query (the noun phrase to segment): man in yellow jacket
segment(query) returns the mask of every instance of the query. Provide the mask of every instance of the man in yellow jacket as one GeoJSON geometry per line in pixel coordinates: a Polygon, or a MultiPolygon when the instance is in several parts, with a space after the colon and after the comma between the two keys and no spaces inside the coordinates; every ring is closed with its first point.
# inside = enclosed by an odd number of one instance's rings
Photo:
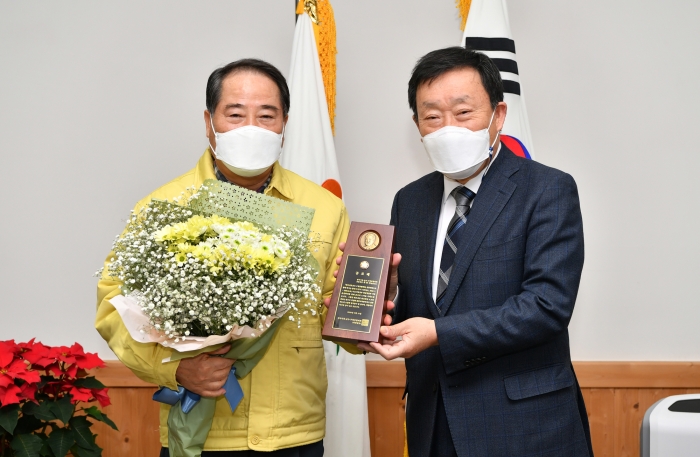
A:
{"type": "MultiPolygon", "coordinates": [[[[322,456],[325,427],[325,398],[327,382],[321,331],[325,313],[305,316],[301,326],[289,320],[282,322],[265,355],[254,369],[239,381],[245,396],[233,413],[224,398],[222,388],[233,360],[205,355],[163,364],[162,360],[170,355],[171,350],[160,345],[139,343],[132,339],[109,300],[120,293],[119,283],[103,275],[98,285],[96,328],[120,360],[144,381],[176,390],[178,385],[205,397],[218,397],[215,416],[202,455],[216,457],[258,455],[311,457],[322,456]]],[[[311,232],[320,237],[320,247],[312,253],[320,264],[319,276],[325,298],[332,293],[339,243],[347,237],[349,222],[343,202],[321,187],[281,167],[277,161],[280,154],[290,101],[289,92],[284,76],[273,66],[257,59],[243,59],[217,69],[209,76],[206,91],[205,127],[210,146],[192,170],[161,187],[137,204],[136,208],[144,207],[152,198],[171,200],[189,187],[198,187],[207,179],[219,179],[278,198],[315,209],[311,232]]],[[[167,456],[167,421],[169,406],[162,405],[160,414],[161,456],[167,456]]],[[[224,347],[216,353],[225,353],[229,347],[224,347]]]]}

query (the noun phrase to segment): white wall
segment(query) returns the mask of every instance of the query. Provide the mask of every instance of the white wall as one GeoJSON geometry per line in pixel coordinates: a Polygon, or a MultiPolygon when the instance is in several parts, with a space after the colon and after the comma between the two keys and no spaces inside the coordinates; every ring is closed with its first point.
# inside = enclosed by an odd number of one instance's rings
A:
{"type": "Polygon", "coordinates": [[[539,161],[570,172],[577,180],[581,197],[586,247],[586,259],[577,308],[570,328],[573,358],[583,360],[700,360],[700,295],[697,288],[700,283],[700,189],[697,185],[700,156],[694,136],[699,120],[700,89],[696,81],[700,70],[700,43],[697,32],[700,3],[680,0],[663,1],[600,0],[583,2],[509,1],[511,20],[524,81],[537,156],[539,161]]]}
{"type": "MultiPolygon", "coordinates": [[[[26,340],[35,336],[47,344],[69,344],[76,341],[106,357],[113,357],[93,328],[96,279],[92,277],[135,202],[157,186],[191,168],[206,146],[202,116],[206,78],[214,68],[241,57],[260,56],[288,72],[294,23],[293,0],[183,2],[15,2],[0,0],[0,191],[4,197],[0,241],[0,339],[26,340]]],[[[700,219],[695,213],[700,195],[693,175],[700,166],[693,135],[700,92],[693,79],[699,72],[700,41],[694,32],[700,4],[688,1],[627,0],[578,2],[510,0],[508,4],[538,161],[570,172],[579,184],[586,237],[586,262],[578,303],[571,326],[572,356],[579,360],[698,360],[700,308],[694,286],[700,270],[700,219]]],[[[406,101],[406,84],[415,61],[428,51],[461,42],[453,0],[333,0],[338,33],[336,145],[349,212],[353,220],[387,223],[394,192],[430,170],[406,101]]]]}

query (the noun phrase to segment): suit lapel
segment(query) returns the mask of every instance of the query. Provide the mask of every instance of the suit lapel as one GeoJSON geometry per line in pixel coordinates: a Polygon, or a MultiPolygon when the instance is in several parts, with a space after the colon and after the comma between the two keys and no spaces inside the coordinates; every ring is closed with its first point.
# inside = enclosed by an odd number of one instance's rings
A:
{"type": "Polygon", "coordinates": [[[427,183],[423,198],[416,198],[416,201],[419,205],[418,217],[419,253],[421,275],[420,276],[423,280],[423,288],[424,302],[435,319],[441,316],[432,297],[432,286],[433,264],[437,231],[444,189],[444,183],[442,174],[435,172],[427,183]]]}
{"type": "Polygon", "coordinates": [[[501,143],[501,148],[496,159],[484,178],[475,199],[466,224],[462,230],[465,231],[457,250],[448,286],[445,292],[445,298],[442,307],[442,315],[446,314],[453,302],[457,291],[481,243],[491,227],[511,197],[517,186],[508,178],[519,169],[519,164],[514,154],[501,143]]]}

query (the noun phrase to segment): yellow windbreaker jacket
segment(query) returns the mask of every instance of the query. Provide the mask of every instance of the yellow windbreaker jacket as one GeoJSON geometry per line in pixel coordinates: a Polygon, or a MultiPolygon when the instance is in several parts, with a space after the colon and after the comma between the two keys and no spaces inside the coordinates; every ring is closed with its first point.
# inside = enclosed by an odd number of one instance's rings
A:
{"type": "MultiPolygon", "coordinates": [[[[321,334],[325,313],[314,316],[305,316],[300,329],[294,321],[283,320],[267,352],[256,367],[240,381],[245,396],[233,414],[223,396],[217,400],[215,417],[204,450],[246,450],[269,451],[308,444],[321,440],[325,434],[325,400],[327,385],[326,369],[321,334]]],[[[283,168],[275,162],[271,181],[264,193],[278,198],[315,209],[311,231],[320,236],[321,246],[313,254],[318,261],[324,298],[331,294],[335,281],[332,273],[337,269],[335,258],[340,255],[338,244],[346,239],[350,223],[343,202],[325,189],[283,168]]],[[[175,375],[179,362],[161,363],[170,354],[171,350],[156,344],[137,343],[130,336],[109,300],[120,293],[119,283],[103,276],[98,283],[96,328],[120,360],[142,380],[177,390],[175,375]]],[[[207,179],[216,179],[210,151],[206,150],[194,169],[165,185],[138,203],[136,209],[145,206],[152,198],[172,200],[189,187],[198,187],[207,179]]],[[[161,444],[167,446],[167,421],[169,406],[161,404],[160,417],[161,444]]]]}

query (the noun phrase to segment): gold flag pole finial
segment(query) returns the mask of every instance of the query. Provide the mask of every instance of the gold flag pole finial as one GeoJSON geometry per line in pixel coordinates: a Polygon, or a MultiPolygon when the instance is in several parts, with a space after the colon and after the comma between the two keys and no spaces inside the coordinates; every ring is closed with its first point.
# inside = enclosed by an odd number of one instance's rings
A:
{"type": "Polygon", "coordinates": [[[318,18],[317,5],[317,0],[304,0],[304,11],[307,13],[314,24],[319,25],[320,23],[318,18]]]}

